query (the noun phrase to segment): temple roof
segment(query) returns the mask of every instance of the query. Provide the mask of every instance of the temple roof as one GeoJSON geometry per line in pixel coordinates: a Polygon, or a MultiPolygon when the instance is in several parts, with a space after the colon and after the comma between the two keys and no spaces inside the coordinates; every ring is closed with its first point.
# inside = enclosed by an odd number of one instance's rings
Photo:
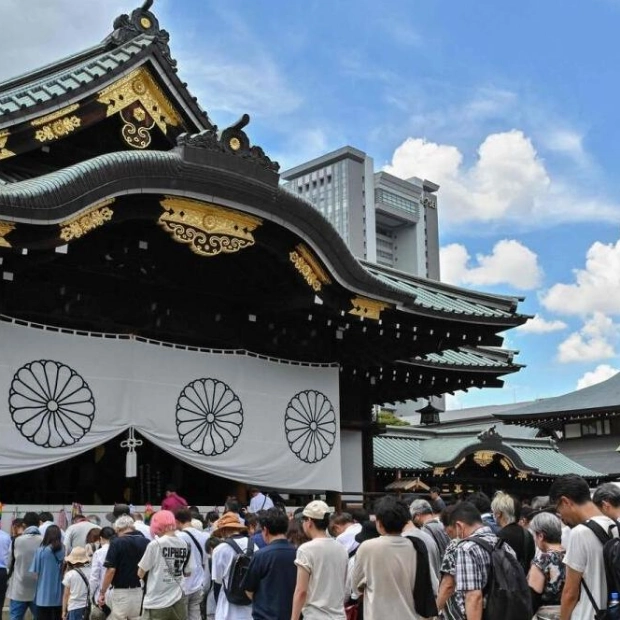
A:
{"type": "Polygon", "coordinates": [[[356,260],[334,227],[313,206],[279,186],[278,166],[244,132],[250,117],[219,131],[179,79],[168,45],[169,37],[150,10],[153,0],[147,0],[142,7],[116,19],[113,32],[100,45],[0,85],[0,256],[4,278],[0,283],[0,312],[14,318],[80,329],[118,331],[201,346],[242,349],[304,361],[341,363],[352,393],[362,392],[379,403],[476,387],[502,386],[501,376],[520,369],[512,351],[502,350],[504,330],[523,324],[528,318],[517,311],[520,298],[477,293],[356,260]],[[34,290],[47,300],[45,306],[34,303],[34,290]],[[154,318],[152,308],[167,306],[167,311],[154,318]],[[138,242],[150,251],[130,254],[138,242]]]}
{"type": "Polygon", "coordinates": [[[506,422],[545,426],[561,421],[567,421],[571,419],[590,418],[595,415],[608,414],[620,414],[620,372],[612,377],[600,383],[556,397],[547,398],[520,405],[494,414],[495,417],[506,422]]]}
{"type": "Polygon", "coordinates": [[[559,451],[554,441],[548,438],[523,437],[523,433],[515,433],[508,427],[500,425],[488,426],[481,432],[470,427],[456,428],[445,431],[436,429],[405,427],[389,427],[384,435],[373,438],[374,462],[375,469],[395,470],[422,475],[444,475],[458,470],[468,458],[488,458],[487,467],[492,458],[505,459],[501,467],[525,478],[556,477],[563,474],[574,473],[590,479],[604,478],[605,474],[591,470],[570,459],[559,451]]]}

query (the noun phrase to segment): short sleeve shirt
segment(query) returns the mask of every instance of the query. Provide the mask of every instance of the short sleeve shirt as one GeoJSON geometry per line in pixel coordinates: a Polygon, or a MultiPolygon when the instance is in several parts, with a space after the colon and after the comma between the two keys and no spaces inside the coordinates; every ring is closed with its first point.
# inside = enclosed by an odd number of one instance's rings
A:
{"type": "Polygon", "coordinates": [[[189,574],[191,570],[188,565],[190,560],[190,549],[187,542],[176,536],[162,536],[149,543],[143,556],[138,565],[139,568],[148,573],[147,585],[143,603],[145,609],[159,609],[170,607],[184,595],[182,584],[184,575],[189,574]]]}
{"type": "MultiPolygon", "coordinates": [[[[456,590],[452,596],[447,600],[442,616],[445,620],[465,620],[465,611],[464,598],[462,592],[456,590]]],[[[454,577],[456,573],[456,564],[457,548],[460,541],[456,540],[452,540],[446,548],[440,570],[441,574],[446,574],[454,577]]]]}
{"type": "MultiPolygon", "coordinates": [[[[459,543],[456,553],[456,569],[455,574],[456,590],[463,593],[468,591],[483,590],[487,583],[490,565],[490,556],[487,551],[473,541],[465,539],[459,543]]],[[[483,526],[474,532],[470,538],[479,537],[493,546],[498,542],[498,538],[488,526],[483,526]]],[[[509,545],[505,544],[504,548],[514,555],[514,552],[509,545]]]]}
{"type": "Polygon", "coordinates": [[[88,591],[87,584],[90,574],[90,569],[87,567],[79,567],[87,582],[85,582],[81,575],[74,569],[68,571],[65,575],[62,582],[65,587],[69,589],[70,594],[67,609],[70,611],[86,607],[88,603],[88,591]]]}
{"type": "Polygon", "coordinates": [[[545,578],[545,583],[542,595],[542,602],[546,605],[555,605],[560,604],[561,594],[564,586],[566,573],[563,561],[565,555],[564,551],[551,550],[553,551],[542,553],[533,559],[532,564],[538,568],[543,574],[545,578]]]}
{"type": "Polygon", "coordinates": [[[254,555],[243,583],[243,589],[254,593],[253,602],[253,620],[259,620],[290,619],[292,608],[292,601],[296,583],[297,569],[295,565],[296,548],[286,540],[275,540],[254,555]]]}
{"type": "Polygon", "coordinates": [[[138,563],[144,554],[149,542],[141,533],[135,531],[112,539],[106,557],[104,564],[105,568],[114,568],[115,572],[112,583],[113,586],[119,588],[136,588],[141,587],[140,581],[137,575],[137,571],[138,563]]]}

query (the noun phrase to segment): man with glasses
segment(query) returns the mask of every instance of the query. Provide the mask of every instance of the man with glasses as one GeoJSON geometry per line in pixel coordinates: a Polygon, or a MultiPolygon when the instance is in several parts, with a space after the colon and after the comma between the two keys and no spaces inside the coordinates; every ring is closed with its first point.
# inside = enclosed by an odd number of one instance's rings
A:
{"type": "Polygon", "coordinates": [[[568,541],[564,562],[567,568],[566,579],[561,600],[560,620],[592,620],[597,609],[607,609],[607,587],[602,545],[594,532],[585,524],[589,523],[599,527],[614,536],[618,536],[618,529],[614,521],[602,514],[591,498],[588,483],[578,475],[569,474],[557,478],[552,485],[549,492],[550,501],[556,505],[557,512],[563,521],[572,528],[568,541]]]}

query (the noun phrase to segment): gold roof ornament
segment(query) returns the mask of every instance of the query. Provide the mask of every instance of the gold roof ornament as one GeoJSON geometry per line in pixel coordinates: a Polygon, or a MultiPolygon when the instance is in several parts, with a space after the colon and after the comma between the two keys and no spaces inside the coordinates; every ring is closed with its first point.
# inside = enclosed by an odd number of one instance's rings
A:
{"type": "Polygon", "coordinates": [[[15,224],[10,222],[6,222],[0,221],[0,247],[10,248],[11,246],[10,242],[5,238],[9,233],[15,229],[15,224]]]}
{"type": "MultiPolygon", "coordinates": [[[[98,101],[107,106],[106,116],[109,117],[137,103],[146,111],[153,121],[163,133],[167,133],[168,126],[176,127],[182,124],[182,119],[170,101],[145,67],[140,67],[118,81],[99,92],[98,101]]],[[[131,147],[135,145],[128,142],[131,147]]],[[[124,118],[126,125],[128,120],[124,118]]]]}
{"type": "Polygon", "coordinates": [[[108,207],[115,202],[115,197],[104,201],[92,207],[85,212],[60,225],[61,227],[60,237],[63,241],[68,242],[80,238],[95,229],[103,225],[112,219],[113,211],[108,207]]]}
{"type": "Polygon", "coordinates": [[[15,155],[14,152],[6,148],[6,144],[8,140],[10,133],[8,130],[0,130],[0,160],[9,158],[15,155]]]}
{"type": "Polygon", "coordinates": [[[495,457],[495,452],[487,450],[480,451],[474,452],[473,461],[481,467],[486,467],[490,465],[493,461],[494,455],[495,457]]]}
{"type": "Polygon", "coordinates": [[[378,320],[380,319],[381,312],[391,307],[389,303],[359,296],[351,299],[352,308],[349,310],[349,314],[371,319],[378,320]]]}
{"type": "Polygon", "coordinates": [[[320,264],[318,260],[304,244],[299,244],[289,255],[290,260],[298,271],[304,278],[309,286],[316,292],[321,291],[323,285],[331,284],[331,280],[320,264]]]}
{"type": "Polygon", "coordinates": [[[255,241],[252,233],[263,224],[261,219],[230,209],[216,205],[178,197],[168,197],[160,202],[164,210],[157,223],[178,242],[189,245],[192,252],[201,256],[210,257],[222,254],[231,254],[254,245],[255,241]]]}

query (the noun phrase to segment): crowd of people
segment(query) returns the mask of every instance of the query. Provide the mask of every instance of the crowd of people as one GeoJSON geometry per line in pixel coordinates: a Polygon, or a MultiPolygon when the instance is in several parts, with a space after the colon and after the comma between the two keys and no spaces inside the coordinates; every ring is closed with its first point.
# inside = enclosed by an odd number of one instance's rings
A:
{"type": "Polygon", "coordinates": [[[524,506],[514,497],[499,490],[491,499],[480,491],[456,502],[444,501],[438,488],[432,490],[430,501],[417,498],[409,504],[390,494],[376,501],[371,514],[362,509],[333,513],[325,502],[316,499],[292,513],[256,488],[246,510],[232,497],[222,511],[202,515],[171,488],[148,524],[126,505],[117,505],[108,517],[114,525],[103,527],[79,514],[64,531],[54,523],[51,513],[28,513],[13,522],[11,536],[0,533],[0,603],[8,597],[10,620],[23,620],[28,609],[36,620],[138,620],[411,620],[437,617],[446,620],[528,620],[532,617],[577,620],[616,617],[620,610],[613,566],[614,556],[608,543],[619,537],[620,489],[612,483],[603,484],[592,493],[585,480],[573,474],[555,479],[547,496],[524,506]]]}

